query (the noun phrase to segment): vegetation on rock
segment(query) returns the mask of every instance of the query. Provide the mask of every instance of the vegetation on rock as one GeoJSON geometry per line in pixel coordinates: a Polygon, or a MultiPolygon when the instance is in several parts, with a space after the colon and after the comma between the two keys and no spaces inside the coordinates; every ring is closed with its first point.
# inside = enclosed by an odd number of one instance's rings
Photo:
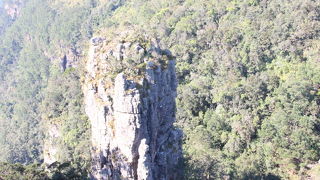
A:
{"type": "MultiPolygon", "coordinates": [[[[79,52],[79,62],[85,58],[86,44],[93,35],[109,38],[113,35],[129,29],[137,34],[145,34],[158,40],[161,47],[170,50],[177,61],[177,77],[179,82],[176,114],[177,124],[184,132],[185,179],[243,179],[280,178],[287,179],[315,177],[319,172],[318,162],[320,158],[320,50],[320,2],[312,0],[277,1],[273,0],[135,0],[128,1],[120,0],[111,1],[95,0],[74,1],[26,0],[21,6],[20,12],[16,19],[11,19],[2,8],[0,14],[0,161],[25,163],[40,162],[46,123],[57,122],[62,128],[63,137],[60,141],[66,155],[65,160],[79,162],[80,158],[87,162],[86,151],[77,151],[88,144],[89,135],[87,122],[81,109],[82,96],[79,90],[81,64],[75,72],[60,72],[57,66],[59,60],[67,53],[66,49],[73,49],[79,52]]],[[[134,63],[138,69],[144,68],[144,63],[134,63]]],[[[85,162],[80,166],[85,169],[85,162]]]]}

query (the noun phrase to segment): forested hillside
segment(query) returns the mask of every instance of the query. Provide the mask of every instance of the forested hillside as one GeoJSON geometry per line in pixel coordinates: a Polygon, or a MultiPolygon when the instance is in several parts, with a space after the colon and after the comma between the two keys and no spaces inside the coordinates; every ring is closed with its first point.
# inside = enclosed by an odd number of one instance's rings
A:
{"type": "Polygon", "coordinates": [[[112,39],[115,34],[129,30],[134,31],[137,37],[144,35],[155,38],[162,47],[171,51],[176,60],[176,69],[178,81],[178,92],[176,114],[176,124],[183,132],[184,173],[186,179],[316,179],[320,177],[320,94],[320,1],[310,0],[134,0],[2,0],[0,11],[0,162],[8,162],[0,165],[0,178],[15,179],[20,176],[38,178],[45,174],[49,178],[86,178],[90,169],[90,126],[83,109],[83,95],[81,89],[81,84],[83,77],[83,63],[87,57],[89,39],[95,36],[100,36],[112,39]],[[51,166],[51,173],[46,173],[40,165],[43,161],[44,144],[50,141],[48,128],[53,125],[57,127],[60,135],[56,144],[59,148],[59,161],[51,166]],[[6,163],[21,163],[30,166],[11,165],[6,163]]]}
{"type": "MultiPolygon", "coordinates": [[[[90,161],[89,124],[83,111],[82,102],[82,94],[80,84],[81,60],[86,54],[86,43],[92,35],[94,27],[98,26],[99,18],[107,17],[110,10],[118,6],[121,2],[104,2],[97,8],[94,1],[81,1],[74,3],[67,1],[53,1],[32,0],[28,1],[4,1],[2,5],[12,7],[18,6],[17,13],[12,18],[3,6],[1,12],[1,22],[2,32],[0,40],[0,58],[1,62],[0,75],[1,79],[0,94],[0,129],[0,161],[15,163],[29,164],[35,162],[43,162],[43,154],[44,144],[51,141],[48,137],[48,126],[53,124],[59,127],[60,139],[54,143],[60,148],[59,157],[62,161],[72,162],[72,166],[86,176],[90,161]],[[91,11],[96,7],[96,12],[91,11]]],[[[15,179],[13,175],[10,179],[15,179]]]]}

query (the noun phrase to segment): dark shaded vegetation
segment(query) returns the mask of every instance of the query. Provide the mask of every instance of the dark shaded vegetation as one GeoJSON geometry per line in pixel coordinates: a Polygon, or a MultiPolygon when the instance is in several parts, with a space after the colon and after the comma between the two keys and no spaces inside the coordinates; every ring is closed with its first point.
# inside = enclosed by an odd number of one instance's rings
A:
{"type": "Polygon", "coordinates": [[[56,162],[47,167],[45,167],[42,165],[38,164],[24,165],[20,164],[16,164],[0,163],[0,178],[7,180],[50,180],[48,179],[55,180],[63,180],[78,179],[76,180],[83,179],[83,180],[88,179],[88,178],[82,174],[83,173],[76,168],[69,162],[60,163],[56,162]]]}

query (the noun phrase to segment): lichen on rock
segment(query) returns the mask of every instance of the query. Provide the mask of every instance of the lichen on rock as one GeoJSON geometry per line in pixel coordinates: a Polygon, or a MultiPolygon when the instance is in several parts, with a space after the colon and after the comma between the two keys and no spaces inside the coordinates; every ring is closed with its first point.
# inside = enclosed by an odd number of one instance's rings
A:
{"type": "Polygon", "coordinates": [[[174,128],[173,124],[175,120],[175,108],[176,86],[175,63],[174,59],[168,51],[161,50],[158,45],[152,45],[148,48],[144,45],[136,41],[128,41],[121,39],[109,41],[103,38],[93,38],[86,64],[86,77],[83,86],[85,97],[86,112],[91,122],[92,128],[92,142],[93,150],[92,155],[93,159],[92,176],[93,179],[142,179],[150,180],[157,179],[176,179],[180,176],[179,163],[182,157],[181,148],[181,132],[174,128]]]}

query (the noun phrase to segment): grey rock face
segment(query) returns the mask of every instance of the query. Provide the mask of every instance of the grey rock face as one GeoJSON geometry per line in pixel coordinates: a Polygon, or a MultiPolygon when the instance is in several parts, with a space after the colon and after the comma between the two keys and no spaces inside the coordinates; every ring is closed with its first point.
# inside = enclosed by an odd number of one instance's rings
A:
{"type": "MultiPolygon", "coordinates": [[[[101,60],[98,57],[102,55],[97,54],[97,48],[101,48],[94,42],[90,49],[89,56],[86,66],[87,70],[86,78],[83,89],[85,96],[86,112],[91,122],[92,128],[92,156],[93,160],[92,175],[92,179],[111,180],[123,179],[146,180],[162,180],[179,179],[180,171],[178,166],[182,156],[181,149],[181,132],[173,127],[175,119],[175,108],[176,86],[175,63],[173,60],[168,61],[167,67],[161,70],[161,65],[151,64],[153,65],[147,65],[144,76],[138,81],[129,80],[123,73],[119,73],[114,80],[114,85],[110,87],[106,81],[102,78],[104,74],[108,73],[103,70],[105,59],[101,60]]],[[[116,56],[120,57],[129,44],[115,46],[116,56]]]]}
{"type": "Polygon", "coordinates": [[[60,136],[59,128],[57,125],[51,124],[47,124],[48,132],[46,140],[44,144],[43,153],[44,159],[44,163],[47,165],[49,165],[57,161],[58,161],[57,155],[59,150],[55,143],[61,135],[60,136]]]}
{"type": "Polygon", "coordinates": [[[79,59],[80,54],[76,49],[72,48],[71,48],[69,49],[68,49],[66,54],[60,59],[60,66],[61,72],[65,71],[67,68],[76,67],[79,59]]]}

